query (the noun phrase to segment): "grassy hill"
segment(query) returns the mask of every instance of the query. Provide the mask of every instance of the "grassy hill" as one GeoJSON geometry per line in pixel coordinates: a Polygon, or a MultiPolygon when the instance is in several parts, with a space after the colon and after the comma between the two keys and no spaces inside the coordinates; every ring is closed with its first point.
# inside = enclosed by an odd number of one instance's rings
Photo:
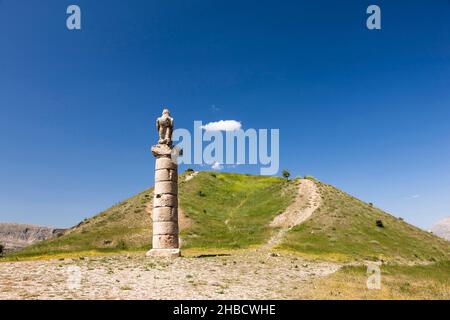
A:
{"type": "Polygon", "coordinates": [[[193,221],[192,227],[182,232],[183,246],[187,248],[245,248],[249,246],[264,244],[274,231],[268,226],[276,215],[282,213],[292,200],[295,193],[295,186],[280,178],[236,174],[210,173],[203,172],[199,174],[196,178],[181,184],[180,205],[193,221]]]}
{"type": "MultiPolygon", "coordinates": [[[[201,172],[194,178],[186,182],[186,173],[179,176],[179,204],[185,217],[189,222],[189,227],[181,232],[183,248],[207,248],[212,249],[241,248],[262,243],[270,236],[271,230],[268,225],[275,215],[283,211],[292,200],[293,192],[287,192],[295,187],[282,178],[232,174],[201,172]]],[[[151,213],[153,187],[142,192],[121,202],[68,230],[63,236],[38,243],[12,255],[16,257],[46,256],[58,254],[82,252],[87,255],[89,251],[100,252],[147,250],[151,247],[151,213]]]]}
{"type": "MultiPolygon", "coordinates": [[[[293,201],[296,194],[298,180],[287,181],[281,178],[225,173],[201,172],[187,182],[186,173],[179,176],[179,201],[185,225],[181,232],[183,251],[213,251],[239,249],[262,246],[278,231],[269,226],[274,217],[283,212],[293,201]]],[[[336,260],[373,259],[377,258],[390,259],[439,261],[449,259],[449,243],[383,212],[371,205],[358,200],[329,185],[313,180],[319,188],[323,202],[310,219],[289,231],[278,248],[304,255],[336,260]]],[[[152,196],[152,189],[148,189],[120,203],[81,223],[68,231],[61,237],[41,242],[15,254],[15,258],[47,255],[97,252],[148,250],[151,245],[151,221],[150,216],[152,196]]]]}
{"type": "Polygon", "coordinates": [[[150,188],[126,200],[121,202],[102,212],[90,218],[84,220],[77,225],[65,232],[62,236],[44,241],[40,242],[12,255],[18,257],[55,255],[55,254],[79,252],[93,251],[104,252],[112,252],[126,250],[136,250],[148,248],[151,241],[151,218],[148,209],[151,205],[153,188],[150,188]]]}
{"type": "Polygon", "coordinates": [[[358,259],[381,260],[389,260],[393,259],[410,261],[417,260],[435,261],[448,260],[450,255],[450,243],[418,228],[406,223],[401,219],[388,214],[368,203],[363,202],[341,191],[330,185],[325,184],[313,179],[320,191],[322,199],[322,204],[310,219],[292,229],[287,235],[280,247],[313,256],[326,257],[339,260],[358,259]]]}

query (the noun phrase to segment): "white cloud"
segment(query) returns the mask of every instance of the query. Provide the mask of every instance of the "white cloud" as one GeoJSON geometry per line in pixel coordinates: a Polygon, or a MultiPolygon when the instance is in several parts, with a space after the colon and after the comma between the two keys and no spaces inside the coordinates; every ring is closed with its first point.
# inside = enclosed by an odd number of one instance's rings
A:
{"type": "Polygon", "coordinates": [[[223,169],[223,166],[218,162],[214,162],[214,164],[210,167],[214,170],[219,170],[223,169]]]}
{"type": "Polygon", "coordinates": [[[240,129],[242,124],[238,121],[234,120],[222,120],[215,122],[211,122],[200,127],[203,129],[207,131],[235,131],[240,129]]]}

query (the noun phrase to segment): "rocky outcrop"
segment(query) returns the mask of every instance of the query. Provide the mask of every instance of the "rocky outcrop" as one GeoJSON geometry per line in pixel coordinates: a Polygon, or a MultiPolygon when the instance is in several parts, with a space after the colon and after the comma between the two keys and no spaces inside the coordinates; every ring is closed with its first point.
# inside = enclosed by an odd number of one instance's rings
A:
{"type": "Polygon", "coordinates": [[[59,229],[55,228],[38,226],[34,225],[21,224],[9,223],[0,223],[0,243],[5,247],[5,251],[13,251],[18,250],[35,243],[44,240],[64,234],[65,229],[59,229]]]}

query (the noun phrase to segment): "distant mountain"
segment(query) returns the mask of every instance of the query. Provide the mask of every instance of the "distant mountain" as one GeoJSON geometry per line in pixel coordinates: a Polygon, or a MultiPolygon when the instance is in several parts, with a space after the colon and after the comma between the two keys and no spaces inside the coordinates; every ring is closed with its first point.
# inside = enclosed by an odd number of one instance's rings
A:
{"type": "Polygon", "coordinates": [[[6,223],[0,223],[0,243],[4,246],[6,251],[15,251],[40,241],[55,237],[64,233],[64,229],[59,229],[55,228],[24,224],[6,223]]]}
{"type": "Polygon", "coordinates": [[[432,227],[431,231],[436,235],[440,237],[450,241],[450,217],[447,217],[440,221],[432,227]]]}

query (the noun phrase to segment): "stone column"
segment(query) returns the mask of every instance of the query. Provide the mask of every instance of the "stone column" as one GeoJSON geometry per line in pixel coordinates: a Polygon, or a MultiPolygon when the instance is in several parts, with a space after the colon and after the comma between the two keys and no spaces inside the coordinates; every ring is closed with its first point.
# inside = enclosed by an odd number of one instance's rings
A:
{"type": "Polygon", "coordinates": [[[176,160],[172,160],[173,149],[167,145],[163,144],[159,144],[152,147],[152,154],[156,157],[155,174],[155,180],[153,204],[152,218],[153,224],[153,230],[152,249],[147,254],[147,256],[169,257],[176,257],[180,256],[179,241],[178,216],[178,176],[176,160]]]}

